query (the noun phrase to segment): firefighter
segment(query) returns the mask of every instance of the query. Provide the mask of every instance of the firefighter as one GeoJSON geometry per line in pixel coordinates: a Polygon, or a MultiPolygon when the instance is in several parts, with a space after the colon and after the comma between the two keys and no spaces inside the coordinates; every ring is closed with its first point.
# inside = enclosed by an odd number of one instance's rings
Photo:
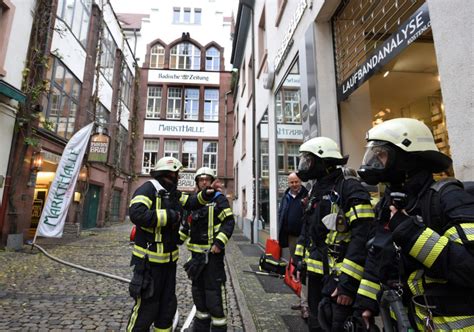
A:
{"type": "Polygon", "coordinates": [[[310,316],[308,321],[309,331],[315,331],[324,330],[339,331],[343,328],[344,322],[352,313],[352,302],[355,297],[363,271],[363,266],[366,256],[366,249],[367,235],[370,223],[374,217],[368,193],[355,176],[347,176],[342,166],[347,163],[348,156],[343,157],[337,145],[332,139],[324,137],[316,137],[302,144],[299,150],[300,158],[297,174],[302,181],[316,180],[311,190],[305,213],[309,219],[298,242],[297,252],[304,252],[303,245],[309,246],[309,256],[305,258],[308,275],[308,301],[310,309],[310,316]]]}
{"type": "MultiPolygon", "coordinates": [[[[369,241],[370,247],[363,278],[361,282],[355,306],[368,325],[379,310],[377,301],[385,290],[395,289],[400,296],[400,300],[408,309],[409,325],[418,330],[474,330],[474,287],[472,282],[474,273],[473,231],[474,227],[474,199],[454,180],[435,181],[432,174],[448,170],[453,160],[439,151],[429,128],[418,119],[398,118],[384,122],[368,131],[366,151],[358,174],[369,184],[386,183],[386,189],[383,197],[376,207],[376,232],[374,238],[369,241]]],[[[401,325],[400,318],[396,325],[401,325]]]]}
{"type": "MultiPolygon", "coordinates": [[[[182,243],[188,239],[187,248],[191,251],[192,259],[184,265],[192,282],[192,294],[194,303],[196,307],[196,314],[193,324],[193,331],[227,331],[227,304],[225,286],[226,277],[224,266],[225,247],[233,232],[235,223],[233,213],[226,197],[221,192],[217,192],[211,201],[205,206],[192,212],[180,231],[180,239],[182,243]],[[199,266],[192,266],[196,262],[199,266]]],[[[203,190],[216,180],[214,171],[208,167],[202,167],[196,172],[195,177],[196,186],[198,190],[203,190]]]]}
{"type": "Polygon", "coordinates": [[[183,208],[190,209],[201,207],[211,200],[217,190],[209,188],[193,196],[182,194],[177,188],[179,173],[183,165],[176,159],[172,157],[162,157],[156,164],[154,168],[150,173],[153,179],[144,183],[136,190],[130,203],[129,211],[130,219],[136,226],[135,244],[133,248],[131,264],[135,268],[129,289],[130,295],[136,300],[128,323],[127,331],[148,331],[153,322],[155,330],[171,331],[173,319],[177,308],[177,302],[175,290],[176,278],[176,262],[179,255],[177,244],[179,237],[179,229],[183,208]]]}

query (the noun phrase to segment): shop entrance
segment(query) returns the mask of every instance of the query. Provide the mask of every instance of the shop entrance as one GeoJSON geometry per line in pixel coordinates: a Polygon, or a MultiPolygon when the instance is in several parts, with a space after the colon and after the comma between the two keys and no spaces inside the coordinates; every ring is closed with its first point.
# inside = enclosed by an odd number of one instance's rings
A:
{"type": "Polygon", "coordinates": [[[100,187],[95,185],[90,184],[85,200],[83,207],[83,215],[82,228],[85,229],[96,227],[98,213],[100,200],[100,187]]]}

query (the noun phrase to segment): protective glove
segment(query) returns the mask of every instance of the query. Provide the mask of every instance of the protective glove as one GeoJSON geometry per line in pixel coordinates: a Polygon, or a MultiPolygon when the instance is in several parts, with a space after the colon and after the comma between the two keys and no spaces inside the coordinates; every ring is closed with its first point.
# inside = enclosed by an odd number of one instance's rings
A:
{"type": "Polygon", "coordinates": [[[167,213],[167,220],[168,224],[172,226],[173,228],[178,227],[179,227],[181,219],[181,215],[180,211],[172,209],[166,209],[167,213]]]}
{"type": "Polygon", "coordinates": [[[411,218],[411,217],[402,212],[402,211],[394,209],[394,212],[391,217],[388,224],[390,231],[394,232],[396,228],[401,224],[405,222],[411,218]]]}

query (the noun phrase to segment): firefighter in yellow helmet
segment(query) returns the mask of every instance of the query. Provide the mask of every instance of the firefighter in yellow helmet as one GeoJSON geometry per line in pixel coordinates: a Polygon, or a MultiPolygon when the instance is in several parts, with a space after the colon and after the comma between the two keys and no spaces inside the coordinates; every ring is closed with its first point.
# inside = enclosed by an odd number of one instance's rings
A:
{"type": "MultiPolygon", "coordinates": [[[[206,206],[192,212],[189,218],[180,231],[180,238],[181,242],[188,240],[187,246],[193,256],[185,265],[185,269],[192,282],[192,294],[194,303],[196,307],[196,314],[193,324],[193,331],[227,331],[227,308],[225,286],[226,276],[224,266],[225,247],[233,232],[235,223],[232,211],[226,196],[217,191],[214,196],[206,206]]],[[[208,167],[202,167],[196,172],[195,177],[196,186],[198,190],[203,190],[216,180],[215,171],[208,167]]]]}
{"type": "Polygon", "coordinates": [[[458,180],[446,179],[436,182],[432,175],[450,168],[451,159],[439,151],[429,128],[419,120],[407,118],[399,118],[386,121],[368,131],[366,152],[358,174],[369,184],[386,183],[386,189],[384,195],[376,207],[376,232],[370,242],[369,253],[355,306],[367,323],[379,312],[378,299],[387,294],[403,294],[398,300],[409,310],[407,323],[403,327],[403,320],[397,320],[398,329],[437,330],[474,330],[474,289],[472,279],[474,272],[474,241],[472,236],[474,227],[474,197],[465,191],[458,180]]]}
{"type": "Polygon", "coordinates": [[[175,290],[176,278],[176,262],[179,255],[177,245],[179,238],[179,229],[183,209],[195,209],[205,205],[213,199],[215,190],[209,187],[195,195],[189,196],[181,193],[177,188],[179,173],[182,168],[181,162],[172,157],[162,157],[156,164],[150,175],[154,178],[146,182],[137,189],[133,195],[129,209],[130,220],[136,225],[136,233],[131,262],[134,267],[134,273],[129,287],[130,295],[136,300],[128,323],[127,331],[148,331],[152,323],[156,330],[171,330],[173,318],[177,308],[177,302],[175,290]]]}
{"type": "Polygon", "coordinates": [[[303,258],[306,264],[308,279],[308,301],[310,312],[308,323],[310,331],[318,331],[322,330],[341,331],[345,321],[352,313],[352,303],[359,285],[366,256],[366,246],[369,224],[374,216],[370,201],[370,195],[355,176],[349,176],[342,166],[346,164],[348,156],[342,156],[338,146],[332,139],[325,137],[315,137],[302,144],[299,150],[300,158],[297,174],[302,181],[315,180],[311,190],[303,218],[305,222],[296,249],[296,261],[303,258]]]}

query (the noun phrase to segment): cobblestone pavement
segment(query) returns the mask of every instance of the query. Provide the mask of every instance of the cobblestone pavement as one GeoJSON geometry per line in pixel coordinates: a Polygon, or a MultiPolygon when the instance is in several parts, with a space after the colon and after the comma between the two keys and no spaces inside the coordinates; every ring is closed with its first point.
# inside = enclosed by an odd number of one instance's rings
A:
{"type": "MultiPolygon", "coordinates": [[[[125,283],[71,268],[51,260],[37,250],[25,245],[20,252],[0,251],[0,331],[124,331],[133,302],[128,293],[128,287],[125,283]]],[[[79,239],[41,239],[36,242],[52,255],[69,262],[130,279],[131,271],[129,264],[131,250],[128,239],[131,225],[127,223],[104,228],[83,231],[79,239]]],[[[180,325],[184,322],[192,306],[191,288],[182,266],[189,254],[187,250],[180,250],[180,259],[178,263],[177,284],[178,307],[180,315],[180,325]]],[[[231,277],[227,285],[229,308],[228,319],[230,331],[242,331],[244,328],[231,277]]]]}

